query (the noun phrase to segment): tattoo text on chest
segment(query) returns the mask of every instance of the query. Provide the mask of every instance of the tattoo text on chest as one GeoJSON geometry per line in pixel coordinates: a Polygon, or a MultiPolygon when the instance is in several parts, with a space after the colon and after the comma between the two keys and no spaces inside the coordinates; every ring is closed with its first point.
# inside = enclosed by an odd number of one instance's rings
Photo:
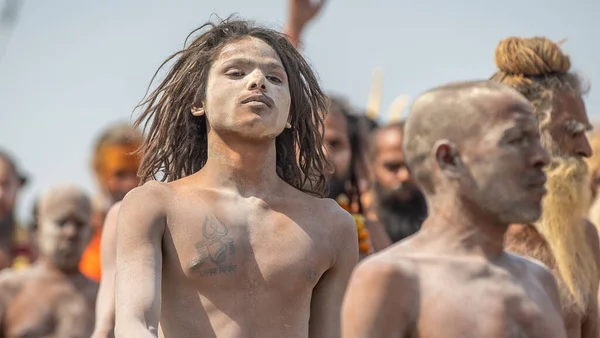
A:
{"type": "Polygon", "coordinates": [[[224,224],[215,217],[210,217],[206,215],[202,227],[202,232],[204,240],[195,244],[197,256],[189,265],[190,269],[195,270],[200,272],[200,276],[204,277],[222,274],[232,273],[236,271],[238,265],[227,265],[225,262],[227,257],[235,254],[234,240],[226,237],[229,230],[225,224],[224,224]],[[216,266],[210,268],[210,261],[216,266]]]}

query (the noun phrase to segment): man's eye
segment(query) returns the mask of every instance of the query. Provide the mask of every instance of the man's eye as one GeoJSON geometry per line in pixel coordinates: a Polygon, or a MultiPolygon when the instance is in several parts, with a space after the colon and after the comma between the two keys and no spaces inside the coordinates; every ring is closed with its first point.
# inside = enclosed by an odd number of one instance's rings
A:
{"type": "Polygon", "coordinates": [[[273,82],[278,83],[282,83],[282,80],[277,77],[273,76],[269,76],[268,79],[273,82]]]}
{"type": "Polygon", "coordinates": [[[334,149],[339,147],[340,143],[339,141],[336,140],[328,142],[328,146],[330,149],[334,149]]]}
{"type": "Polygon", "coordinates": [[[509,141],[508,140],[508,144],[515,145],[519,145],[523,144],[526,140],[526,138],[524,137],[520,137],[518,138],[513,139],[509,141]]]}
{"type": "Polygon", "coordinates": [[[243,72],[239,71],[231,71],[226,74],[229,76],[236,77],[240,77],[244,75],[243,72]]]}

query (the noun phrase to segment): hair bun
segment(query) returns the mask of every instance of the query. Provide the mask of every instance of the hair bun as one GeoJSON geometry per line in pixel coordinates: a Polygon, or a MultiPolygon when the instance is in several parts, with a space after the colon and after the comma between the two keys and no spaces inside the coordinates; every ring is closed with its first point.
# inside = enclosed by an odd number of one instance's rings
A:
{"type": "Polygon", "coordinates": [[[495,62],[499,70],[507,74],[529,76],[537,76],[552,73],[567,73],[570,68],[570,60],[568,56],[561,51],[560,45],[546,38],[540,37],[526,38],[510,37],[500,41],[495,51],[495,62]]]}

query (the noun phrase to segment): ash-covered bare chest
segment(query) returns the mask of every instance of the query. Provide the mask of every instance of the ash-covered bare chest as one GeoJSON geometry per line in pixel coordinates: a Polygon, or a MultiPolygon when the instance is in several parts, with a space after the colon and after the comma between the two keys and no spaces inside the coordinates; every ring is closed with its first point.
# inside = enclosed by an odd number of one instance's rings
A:
{"type": "MultiPolygon", "coordinates": [[[[574,298],[564,283],[556,265],[555,259],[546,241],[533,226],[518,226],[514,225],[515,230],[507,233],[505,242],[507,250],[526,257],[532,258],[541,262],[549,268],[550,268],[557,282],[564,321],[567,328],[574,326],[580,326],[586,314],[577,306],[574,298]]],[[[591,294],[589,299],[596,299],[591,294]]]]}
{"type": "Polygon", "coordinates": [[[175,259],[179,272],[200,289],[208,288],[218,292],[229,290],[242,290],[253,291],[275,287],[283,292],[296,293],[302,290],[312,290],[323,274],[332,264],[333,251],[323,220],[309,210],[301,207],[291,211],[284,206],[275,207],[260,201],[253,200],[247,203],[231,204],[218,203],[193,210],[182,208],[175,217],[170,218],[165,243],[168,260],[175,259]],[[217,291],[215,285],[219,286],[217,291]]]}
{"type": "Polygon", "coordinates": [[[7,306],[3,324],[3,330],[6,337],[33,337],[58,336],[65,337],[89,337],[92,332],[94,323],[95,295],[97,291],[97,284],[91,281],[75,282],[66,278],[58,278],[54,276],[46,276],[38,274],[23,282],[23,286],[7,306]]]}
{"type": "Polygon", "coordinates": [[[502,268],[491,264],[473,263],[463,261],[447,262],[440,263],[426,262],[421,270],[421,306],[418,326],[422,337],[526,337],[530,338],[559,337],[561,318],[541,284],[532,277],[528,276],[517,277],[502,268]]]}

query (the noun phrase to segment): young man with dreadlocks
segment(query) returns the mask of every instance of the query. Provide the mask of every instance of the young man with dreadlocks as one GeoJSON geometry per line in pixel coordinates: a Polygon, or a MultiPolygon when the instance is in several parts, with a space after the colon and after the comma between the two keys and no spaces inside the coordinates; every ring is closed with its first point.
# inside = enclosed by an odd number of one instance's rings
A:
{"type": "MultiPolygon", "coordinates": [[[[570,72],[570,58],[561,51],[560,45],[542,37],[528,38],[511,37],[500,42],[495,52],[495,60],[499,70],[491,79],[515,88],[531,102],[538,121],[542,144],[551,155],[551,162],[546,168],[548,193],[543,200],[543,213],[539,219],[529,224],[512,226],[506,237],[507,249],[540,260],[551,268],[558,282],[563,315],[569,338],[598,337],[598,309],[597,294],[599,279],[599,248],[597,230],[586,218],[588,209],[590,189],[587,177],[587,167],[584,159],[591,155],[590,145],[585,132],[591,128],[582,96],[587,90],[578,76],[570,72]]],[[[523,142],[522,138],[517,137],[514,142],[523,142]]]]}
{"type": "Polygon", "coordinates": [[[144,110],[137,123],[149,126],[142,147],[141,179],[146,183],[130,192],[123,201],[117,223],[116,320],[116,337],[152,337],[160,334],[167,337],[338,337],[340,333],[340,307],[349,276],[358,259],[357,237],[352,217],[332,200],[324,199],[326,159],[321,148],[322,113],[327,108],[326,99],[311,68],[283,34],[242,21],[226,20],[218,24],[208,23],[201,27],[205,31],[185,48],[168,58],[175,63],[162,82],[142,103],[144,110]],[[164,183],[151,180],[159,175],[164,183]]]}

